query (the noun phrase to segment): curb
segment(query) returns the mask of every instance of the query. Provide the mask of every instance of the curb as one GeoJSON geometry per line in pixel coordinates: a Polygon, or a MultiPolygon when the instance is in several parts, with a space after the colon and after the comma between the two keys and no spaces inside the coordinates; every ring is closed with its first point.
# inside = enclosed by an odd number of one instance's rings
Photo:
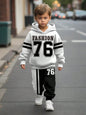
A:
{"type": "Polygon", "coordinates": [[[2,71],[4,67],[7,63],[7,61],[5,60],[0,60],[0,73],[2,71]]]}
{"type": "Polygon", "coordinates": [[[12,59],[21,52],[21,48],[17,49],[19,50],[12,50],[7,53],[0,61],[0,72],[4,69],[5,65],[6,65],[10,62],[11,62],[12,59]]]}

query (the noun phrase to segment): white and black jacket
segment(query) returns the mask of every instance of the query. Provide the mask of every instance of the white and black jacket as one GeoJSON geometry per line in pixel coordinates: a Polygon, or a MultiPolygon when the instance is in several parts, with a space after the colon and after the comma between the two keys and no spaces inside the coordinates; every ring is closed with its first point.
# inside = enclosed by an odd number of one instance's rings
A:
{"type": "Polygon", "coordinates": [[[58,61],[58,67],[63,67],[63,65],[65,62],[64,52],[63,45],[62,41],[59,35],[56,31],[55,25],[53,24],[48,24],[48,29],[44,32],[42,32],[38,27],[38,25],[35,21],[32,25],[31,31],[30,31],[26,37],[26,38],[23,43],[22,49],[22,53],[21,51],[19,59],[20,60],[20,64],[26,64],[26,61],[28,58],[29,53],[30,55],[29,61],[32,67],[39,68],[44,68],[48,67],[52,65],[55,65],[56,61],[58,61]]]}

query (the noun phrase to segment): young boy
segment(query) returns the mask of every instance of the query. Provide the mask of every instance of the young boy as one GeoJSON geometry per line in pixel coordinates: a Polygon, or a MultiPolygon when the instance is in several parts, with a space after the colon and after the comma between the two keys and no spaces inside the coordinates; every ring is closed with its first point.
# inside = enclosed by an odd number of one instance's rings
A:
{"type": "Polygon", "coordinates": [[[58,70],[61,71],[64,63],[65,63],[64,51],[62,41],[60,37],[56,31],[55,25],[53,24],[48,24],[51,18],[51,8],[46,4],[42,4],[40,5],[39,5],[35,8],[34,13],[36,22],[32,24],[32,26],[31,30],[26,37],[26,38],[23,44],[22,51],[20,54],[19,60],[21,61],[20,64],[22,69],[25,69],[26,60],[27,60],[29,54],[30,54],[30,58],[29,61],[32,67],[32,84],[35,91],[37,95],[35,100],[35,104],[38,105],[42,105],[43,98],[45,95],[46,99],[46,110],[50,110],[53,111],[54,109],[52,100],[55,96],[55,68],[56,58],[58,62],[58,70]]]}

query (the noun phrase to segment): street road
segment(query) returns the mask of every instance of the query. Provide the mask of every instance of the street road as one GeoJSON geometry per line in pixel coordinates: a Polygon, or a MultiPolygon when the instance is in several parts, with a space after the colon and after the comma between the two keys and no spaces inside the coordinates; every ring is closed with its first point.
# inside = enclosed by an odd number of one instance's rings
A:
{"type": "MultiPolygon", "coordinates": [[[[60,72],[56,71],[56,83],[57,81],[56,90],[56,96],[54,100],[54,104],[55,110],[54,112],[46,112],[44,108],[45,104],[45,99],[42,106],[40,107],[34,106],[34,93],[32,88],[31,79],[31,73],[29,64],[27,64],[26,70],[21,70],[19,66],[19,62],[17,59],[18,57],[15,58],[11,64],[9,68],[6,72],[4,76],[5,77],[7,77],[7,73],[9,73],[8,79],[6,83],[2,86],[0,90],[2,90],[3,94],[3,96],[1,100],[0,101],[0,115],[46,115],[86,115],[86,21],[82,21],[78,20],[77,21],[69,20],[61,20],[55,19],[50,22],[57,24],[56,25],[57,30],[61,37],[63,41],[65,52],[66,62],[62,71],[60,72]]],[[[56,68],[57,70],[57,66],[56,64],[56,68]]]]}

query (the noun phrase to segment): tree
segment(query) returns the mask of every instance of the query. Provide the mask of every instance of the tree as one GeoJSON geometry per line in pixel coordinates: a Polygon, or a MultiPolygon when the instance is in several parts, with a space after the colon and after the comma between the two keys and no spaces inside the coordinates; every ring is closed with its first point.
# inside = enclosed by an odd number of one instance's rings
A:
{"type": "Polygon", "coordinates": [[[86,0],[83,0],[82,5],[82,9],[86,10],[86,0]]]}
{"type": "Polygon", "coordinates": [[[51,7],[52,7],[52,3],[56,0],[43,0],[43,2],[47,4],[51,7]]]}
{"type": "Polygon", "coordinates": [[[59,1],[61,4],[61,6],[68,7],[66,6],[70,3],[71,5],[73,0],[59,0],[59,1]]]}
{"type": "MultiPolygon", "coordinates": [[[[61,6],[66,7],[68,7],[66,6],[70,3],[71,5],[73,0],[57,0],[60,2],[61,6]]],[[[43,0],[43,2],[49,4],[50,7],[52,7],[52,3],[56,0],[43,0]]],[[[85,1],[86,1],[86,0],[85,0],[85,1]]]]}

